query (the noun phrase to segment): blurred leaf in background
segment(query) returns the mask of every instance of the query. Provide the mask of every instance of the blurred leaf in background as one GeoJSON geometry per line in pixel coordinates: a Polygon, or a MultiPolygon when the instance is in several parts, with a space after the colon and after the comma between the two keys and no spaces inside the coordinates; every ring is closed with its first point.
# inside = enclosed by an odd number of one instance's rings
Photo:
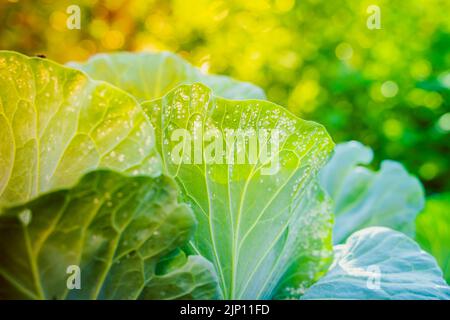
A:
{"type": "Polygon", "coordinates": [[[434,256],[441,267],[443,271],[446,280],[450,285],[450,193],[443,193],[430,196],[427,200],[425,210],[417,217],[416,224],[416,239],[423,248],[434,256]]]}
{"type": "Polygon", "coordinates": [[[265,90],[269,99],[285,106],[297,115],[323,123],[336,141],[357,140],[373,148],[376,157],[373,166],[378,166],[381,159],[394,159],[402,162],[410,172],[419,176],[424,183],[428,193],[449,190],[450,76],[450,2],[445,0],[409,1],[369,0],[339,2],[312,0],[254,0],[250,1],[200,0],[109,0],[31,1],[9,0],[0,3],[0,48],[20,51],[27,54],[43,54],[62,63],[72,60],[83,61],[94,53],[114,51],[169,50],[178,53],[205,71],[224,74],[259,85],[265,90]],[[68,15],[66,11],[69,5],[78,5],[81,9],[81,30],[69,30],[66,25],[68,15]],[[369,15],[366,9],[371,5],[379,5],[381,12],[381,29],[369,30],[366,25],[369,15]]]}

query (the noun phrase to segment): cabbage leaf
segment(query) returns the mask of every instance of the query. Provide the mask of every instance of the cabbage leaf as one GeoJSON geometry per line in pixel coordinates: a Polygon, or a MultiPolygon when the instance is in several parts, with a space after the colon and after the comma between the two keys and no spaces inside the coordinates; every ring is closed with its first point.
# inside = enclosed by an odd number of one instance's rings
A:
{"type": "Polygon", "coordinates": [[[450,288],[442,277],[442,273],[433,257],[421,249],[418,244],[402,233],[383,227],[371,227],[359,231],[350,236],[344,244],[335,246],[335,259],[327,274],[316,283],[308,289],[302,299],[387,299],[404,300],[427,299],[450,299],[450,288]]]}
{"type": "Polygon", "coordinates": [[[385,226],[405,233],[410,236],[414,236],[416,215],[423,209],[425,199],[423,188],[419,180],[408,173],[400,163],[387,160],[382,162],[380,170],[376,172],[362,165],[367,165],[372,161],[373,153],[371,149],[355,141],[337,144],[333,157],[320,172],[320,179],[322,187],[328,192],[334,202],[335,225],[333,236],[335,244],[341,243],[352,233],[360,229],[371,226],[385,226]]]}
{"type": "Polygon", "coordinates": [[[154,147],[154,133],[151,125],[136,100],[127,93],[104,82],[94,81],[83,73],[37,57],[30,58],[14,52],[0,51],[0,205],[11,204],[28,200],[41,193],[57,188],[70,186],[78,180],[83,173],[101,167],[134,174],[144,174],[155,176],[160,173],[160,161],[154,147]]]}
{"type": "MultiPolygon", "coordinates": [[[[329,206],[315,179],[318,171],[325,162],[333,147],[333,143],[324,128],[320,125],[297,118],[281,107],[269,102],[255,100],[237,101],[220,98],[212,94],[211,90],[202,84],[181,85],[160,99],[143,103],[143,108],[148,114],[155,130],[157,148],[161,155],[164,172],[174,177],[181,188],[182,200],[191,206],[200,225],[188,249],[211,260],[217,271],[223,298],[232,299],[286,298],[300,296],[305,288],[323,274],[331,258],[331,239],[332,219],[329,206]],[[251,161],[250,141],[269,142],[276,134],[278,145],[268,157],[251,161]],[[229,136],[238,132],[249,134],[243,142],[227,143],[229,136]],[[188,138],[180,139],[179,132],[188,133],[188,138]],[[257,134],[266,131],[266,136],[257,134]],[[239,162],[239,157],[246,161],[239,162]]],[[[257,153],[261,155],[264,148],[260,146],[257,153]]]]}
{"type": "Polygon", "coordinates": [[[231,99],[265,99],[265,95],[262,89],[252,84],[235,80],[225,76],[204,74],[197,68],[187,62],[177,55],[169,52],[152,53],[148,52],[135,53],[125,52],[118,53],[98,54],[90,58],[87,62],[81,63],[70,62],[69,66],[79,69],[87,73],[93,78],[99,80],[103,80],[115,85],[132,94],[139,100],[152,100],[161,97],[180,84],[191,84],[196,82],[200,82],[211,88],[216,95],[231,99]]]}
{"type": "Polygon", "coordinates": [[[175,250],[186,243],[194,231],[196,225],[195,218],[187,205],[177,203],[177,187],[173,180],[164,176],[154,178],[146,176],[127,176],[111,171],[101,170],[88,173],[73,187],[49,192],[23,204],[3,209],[0,213],[0,299],[209,299],[217,297],[217,281],[211,265],[204,257],[173,254],[175,250]],[[79,287],[70,287],[73,267],[79,268],[79,287]]]}

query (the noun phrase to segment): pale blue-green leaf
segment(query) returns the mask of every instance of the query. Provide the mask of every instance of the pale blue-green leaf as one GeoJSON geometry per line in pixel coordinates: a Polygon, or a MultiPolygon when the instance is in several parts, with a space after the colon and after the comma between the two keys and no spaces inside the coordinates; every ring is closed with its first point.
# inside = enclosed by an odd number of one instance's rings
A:
{"type": "Polygon", "coordinates": [[[181,84],[191,84],[196,82],[200,82],[210,87],[216,95],[225,97],[231,99],[265,99],[265,95],[262,89],[252,84],[235,80],[225,76],[204,74],[197,68],[187,62],[177,55],[169,52],[152,53],[148,52],[135,53],[125,52],[118,53],[100,54],[91,57],[86,63],[69,63],[69,65],[85,72],[95,79],[107,81],[132,94],[139,100],[152,100],[161,97],[172,89],[181,84]]]}
{"type": "Polygon", "coordinates": [[[364,167],[372,161],[373,155],[371,149],[355,141],[337,145],[333,156],[320,173],[321,184],[334,201],[335,224],[333,236],[335,244],[341,243],[352,233],[362,228],[373,226],[385,226],[413,236],[415,227],[415,217],[422,209],[424,205],[424,193],[423,188],[419,180],[408,173],[400,163],[387,160],[382,162],[380,170],[376,172],[364,167]]]}
{"type": "Polygon", "coordinates": [[[433,257],[421,249],[418,244],[402,233],[383,227],[370,227],[357,232],[350,236],[344,244],[335,246],[335,259],[327,274],[307,290],[302,299],[388,299],[399,300],[422,299],[450,299],[450,287],[446,284],[441,271],[433,257]]]}

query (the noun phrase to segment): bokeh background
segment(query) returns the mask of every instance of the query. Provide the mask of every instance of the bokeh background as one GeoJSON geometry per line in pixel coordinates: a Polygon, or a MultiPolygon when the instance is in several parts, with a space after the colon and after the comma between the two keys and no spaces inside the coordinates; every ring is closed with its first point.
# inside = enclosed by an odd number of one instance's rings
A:
{"type": "Polygon", "coordinates": [[[155,50],[168,50],[178,53],[205,71],[224,74],[260,85],[266,92],[269,99],[282,105],[303,118],[317,121],[325,125],[336,142],[354,139],[373,147],[376,157],[375,168],[381,159],[394,159],[400,161],[425,184],[428,194],[450,190],[450,90],[450,0],[369,1],[271,0],[232,1],[183,0],[163,1],[152,0],[40,1],[0,0],[0,49],[16,50],[29,55],[42,54],[61,63],[74,60],[81,62],[97,52],[155,50]],[[66,25],[67,15],[66,10],[69,5],[78,5],[81,9],[81,30],[69,30],[66,25]],[[366,26],[368,6],[373,4],[381,7],[381,30],[369,30],[366,26]]]}

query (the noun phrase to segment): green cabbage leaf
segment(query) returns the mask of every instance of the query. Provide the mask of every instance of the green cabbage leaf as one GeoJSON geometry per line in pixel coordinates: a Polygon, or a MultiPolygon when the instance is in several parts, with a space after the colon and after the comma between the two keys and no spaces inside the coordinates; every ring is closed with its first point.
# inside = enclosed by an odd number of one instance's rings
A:
{"type": "Polygon", "coordinates": [[[242,101],[230,100],[218,97],[202,84],[181,85],[162,98],[142,103],[155,129],[156,144],[162,159],[164,172],[174,177],[180,187],[183,201],[189,204],[197,217],[199,226],[188,248],[194,253],[202,255],[213,263],[217,271],[223,298],[232,299],[286,298],[299,297],[309,285],[323,274],[331,259],[331,239],[332,219],[329,203],[317,184],[316,175],[334,146],[324,127],[315,123],[298,119],[283,108],[267,101],[249,100],[242,101]],[[259,143],[253,150],[251,141],[259,143]],[[265,144],[278,141],[265,149],[265,144]]]}
{"type": "Polygon", "coordinates": [[[0,213],[0,298],[5,299],[210,299],[218,296],[217,280],[211,264],[204,257],[194,256],[187,257],[178,249],[188,241],[196,227],[195,217],[187,206],[177,202],[177,187],[173,180],[164,176],[157,177],[139,176],[132,177],[109,171],[102,170],[88,173],[73,187],[44,194],[23,204],[3,209],[0,213]],[[71,286],[72,282],[78,281],[78,287],[71,286]],[[77,269],[79,274],[71,273],[77,269]]]}
{"type": "Polygon", "coordinates": [[[14,52],[0,51],[0,205],[4,205],[27,201],[33,197],[53,189],[71,186],[86,172],[98,168],[107,168],[132,174],[143,174],[153,176],[160,174],[160,161],[154,146],[154,135],[152,127],[136,100],[131,96],[107,83],[92,80],[86,74],[37,57],[31,58],[14,52]]]}

